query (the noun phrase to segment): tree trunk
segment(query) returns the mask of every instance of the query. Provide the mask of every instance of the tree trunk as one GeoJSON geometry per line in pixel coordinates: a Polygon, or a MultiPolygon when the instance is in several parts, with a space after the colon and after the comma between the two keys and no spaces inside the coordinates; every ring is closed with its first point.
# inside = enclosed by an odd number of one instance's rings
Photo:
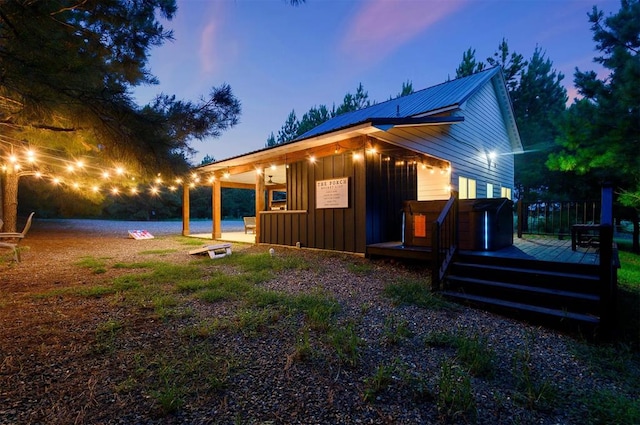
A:
{"type": "Polygon", "coordinates": [[[5,232],[16,232],[18,196],[18,187],[19,175],[12,165],[9,165],[2,181],[2,203],[3,223],[4,221],[3,230],[5,232]]]}

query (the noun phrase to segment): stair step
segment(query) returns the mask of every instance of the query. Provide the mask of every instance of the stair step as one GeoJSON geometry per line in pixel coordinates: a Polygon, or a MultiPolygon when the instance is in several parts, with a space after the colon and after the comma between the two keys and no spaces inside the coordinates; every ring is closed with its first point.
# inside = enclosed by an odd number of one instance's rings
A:
{"type": "Polygon", "coordinates": [[[460,262],[453,262],[452,267],[457,267],[472,268],[478,270],[488,270],[498,272],[509,272],[521,274],[532,274],[544,276],[563,278],[577,279],[594,282],[598,282],[600,277],[596,275],[576,273],[553,271],[535,269],[512,267],[493,265],[486,265],[474,263],[460,262]]]}
{"type": "Polygon", "coordinates": [[[558,289],[575,292],[599,294],[599,275],[560,271],[539,270],[532,268],[524,269],[510,266],[492,265],[486,265],[464,262],[456,262],[452,264],[450,271],[451,275],[511,283],[515,282],[536,287],[545,287],[551,289],[558,289]]]}
{"type": "Polygon", "coordinates": [[[561,298],[592,302],[599,302],[600,298],[597,294],[569,291],[544,287],[525,285],[503,282],[499,282],[460,276],[450,275],[448,278],[449,282],[453,282],[463,284],[472,284],[481,286],[506,289],[544,295],[548,295],[561,298]]]}
{"type": "Polygon", "coordinates": [[[579,274],[594,275],[599,275],[599,266],[595,264],[590,264],[566,263],[533,259],[515,258],[508,258],[489,256],[468,255],[461,253],[458,257],[458,261],[462,263],[471,263],[480,265],[495,266],[503,266],[507,264],[511,267],[519,269],[546,270],[545,271],[567,272],[579,274]]]}
{"type": "Polygon", "coordinates": [[[498,299],[463,293],[450,291],[442,291],[441,294],[449,298],[487,305],[527,312],[535,314],[535,315],[556,317],[560,319],[568,319],[579,322],[596,325],[600,322],[599,317],[591,315],[572,312],[531,305],[498,299]]]}

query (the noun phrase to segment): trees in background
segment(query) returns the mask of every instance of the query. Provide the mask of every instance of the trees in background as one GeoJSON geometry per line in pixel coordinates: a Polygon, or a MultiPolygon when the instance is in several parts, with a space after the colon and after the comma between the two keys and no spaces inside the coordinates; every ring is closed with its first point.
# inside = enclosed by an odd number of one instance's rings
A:
{"type": "MultiPolygon", "coordinates": [[[[15,231],[19,178],[39,172],[51,176],[64,171],[67,164],[90,158],[91,163],[113,168],[113,164],[125,165],[129,175],[140,180],[161,173],[166,176],[186,171],[189,166],[186,156],[192,152],[191,140],[218,136],[222,131],[236,124],[241,106],[228,85],[212,88],[208,96],[196,102],[178,100],[173,96],[161,94],[148,105],[138,106],[132,98],[131,89],[137,85],[157,83],[147,67],[148,50],[173,37],[159,23],[156,16],[172,19],[176,10],[175,0],[148,0],[140,3],[123,0],[63,0],[58,1],[5,1],[0,3],[0,63],[3,69],[0,84],[0,155],[5,161],[2,177],[2,217],[5,223],[4,231],[15,231]],[[38,148],[44,150],[34,157],[31,152],[38,148]]],[[[75,174],[73,179],[92,178],[90,170],[75,174]]]]}
{"type": "MultiPolygon", "coordinates": [[[[541,194],[560,193],[564,190],[557,186],[566,180],[560,179],[545,166],[548,154],[556,147],[555,140],[557,132],[554,120],[564,111],[567,98],[566,89],[560,84],[565,76],[553,69],[553,64],[540,47],[536,47],[531,58],[526,62],[522,54],[510,51],[507,39],[502,39],[495,53],[485,60],[489,65],[501,67],[510,96],[523,147],[525,153],[515,156],[515,185],[517,197],[524,200],[537,199],[541,194]]],[[[475,50],[470,48],[463,55],[462,62],[455,72],[457,77],[467,76],[486,68],[485,62],[475,60],[475,50]]]]}
{"type": "MultiPolygon", "coordinates": [[[[362,83],[359,83],[354,94],[349,92],[344,96],[343,101],[337,108],[334,104],[330,111],[326,105],[313,106],[298,121],[294,110],[291,111],[285,122],[279,131],[277,137],[272,132],[267,139],[265,146],[270,147],[293,140],[310,130],[336,116],[355,111],[371,106],[372,102],[369,98],[368,92],[364,90],[362,83]]],[[[400,97],[408,95],[414,92],[411,81],[407,81],[402,84],[401,92],[395,97],[400,97]]]]}
{"type": "Polygon", "coordinates": [[[463,53],[463,57],[462,61],[456,70],[456,78],[466,77],[475,73],[483,70],[485,65],[482,61],[478,62],[475,57],[475,49],[470,48],[463,53]]]}
{"type": "Polygon", "coordinates": [[[587,176],[593,176],[599,180],[612,182],[617,189],[620,203],[634,210],[634,250],[639,251],[638,211],[640,211],[640,59],[638,55],[640,48],[640,2],[636,0],[622,0],[620,11],[605,18],[603,12],[594,7],[589,17],[596,47],[601,55],[595,58],[609,73],[600,79],[594,70],[583,72],[576,68],[574,82],[583,98],[573,103],[560,122],[560,135],[557,139],[562,150],[551,155],[548,164],[553,170],[587,176]]]}

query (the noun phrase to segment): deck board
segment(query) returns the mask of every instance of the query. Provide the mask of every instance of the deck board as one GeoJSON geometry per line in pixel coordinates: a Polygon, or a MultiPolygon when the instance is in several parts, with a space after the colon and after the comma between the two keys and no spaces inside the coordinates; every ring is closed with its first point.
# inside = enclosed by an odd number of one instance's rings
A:
{"type": "MultiPolygon", "coordinates": [[[[595,265],[599,263],[598,249],[591,247],[579,247],[573,252],[571,248],[571,239],[567,240],[536,235],[526,235],[522,238],[514,237],[514,242],[512,246],[493,251],[464,251],[465,254],[502,258],[525,259],[565,263],[590,264],[595,265]]],[[[423,247],[413,247],[403,246],[401,242],[387,242],[385,243],[370,245],[366,248],[374,250],[376,255],[382,255],[383,252],[390,257],[407,257],[409,251],[416,256],[424,256],[425,261],[430,258],[430,250],[423,247]]]]}

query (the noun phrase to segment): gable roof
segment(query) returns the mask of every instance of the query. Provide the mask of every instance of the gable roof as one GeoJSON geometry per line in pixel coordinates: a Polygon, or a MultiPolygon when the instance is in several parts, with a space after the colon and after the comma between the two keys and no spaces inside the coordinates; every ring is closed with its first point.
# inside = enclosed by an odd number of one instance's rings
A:
{"type": "MultiPolygon", "coordinates": [[[[499,66],[469,76],[445,82],[413,93],[409,95],[376,104],[366,108],[337,116],[310,130],[295,139],[290,143],[318,136],[365,123],[384,125],[384,121],[394,121],[396,126],[406,120],[418,121],[420,117],[432,116],[438,113],[456,109],[494,77],[502,72],[499,66]]],[[[446,122],[450,121],[449,117],[446,122]]]]}
{"type": "MultiPolygon", "coordinates": [[[[295,154],[355,136],[392,131],[393,127],[444,125],[456,124],[464,121],[464,115],[455,113],[468,99],[488,84],[492,84],[495,91],[514,153],[522,151],[522,146],[516,125],[514,112],[504,78],[500,67],[495,67],[469,76],[445,82],[400,98],[394,99],[332,118],[291,141],[239,155],[197,167],[202,172],[220,173],[235,167],[238,174],[233,177],[237,181],[249,184],[255,181],[255,167],[290,161],[295,154]]],[[[280,170],[271,172],[277,174],[280,170]]]]}

